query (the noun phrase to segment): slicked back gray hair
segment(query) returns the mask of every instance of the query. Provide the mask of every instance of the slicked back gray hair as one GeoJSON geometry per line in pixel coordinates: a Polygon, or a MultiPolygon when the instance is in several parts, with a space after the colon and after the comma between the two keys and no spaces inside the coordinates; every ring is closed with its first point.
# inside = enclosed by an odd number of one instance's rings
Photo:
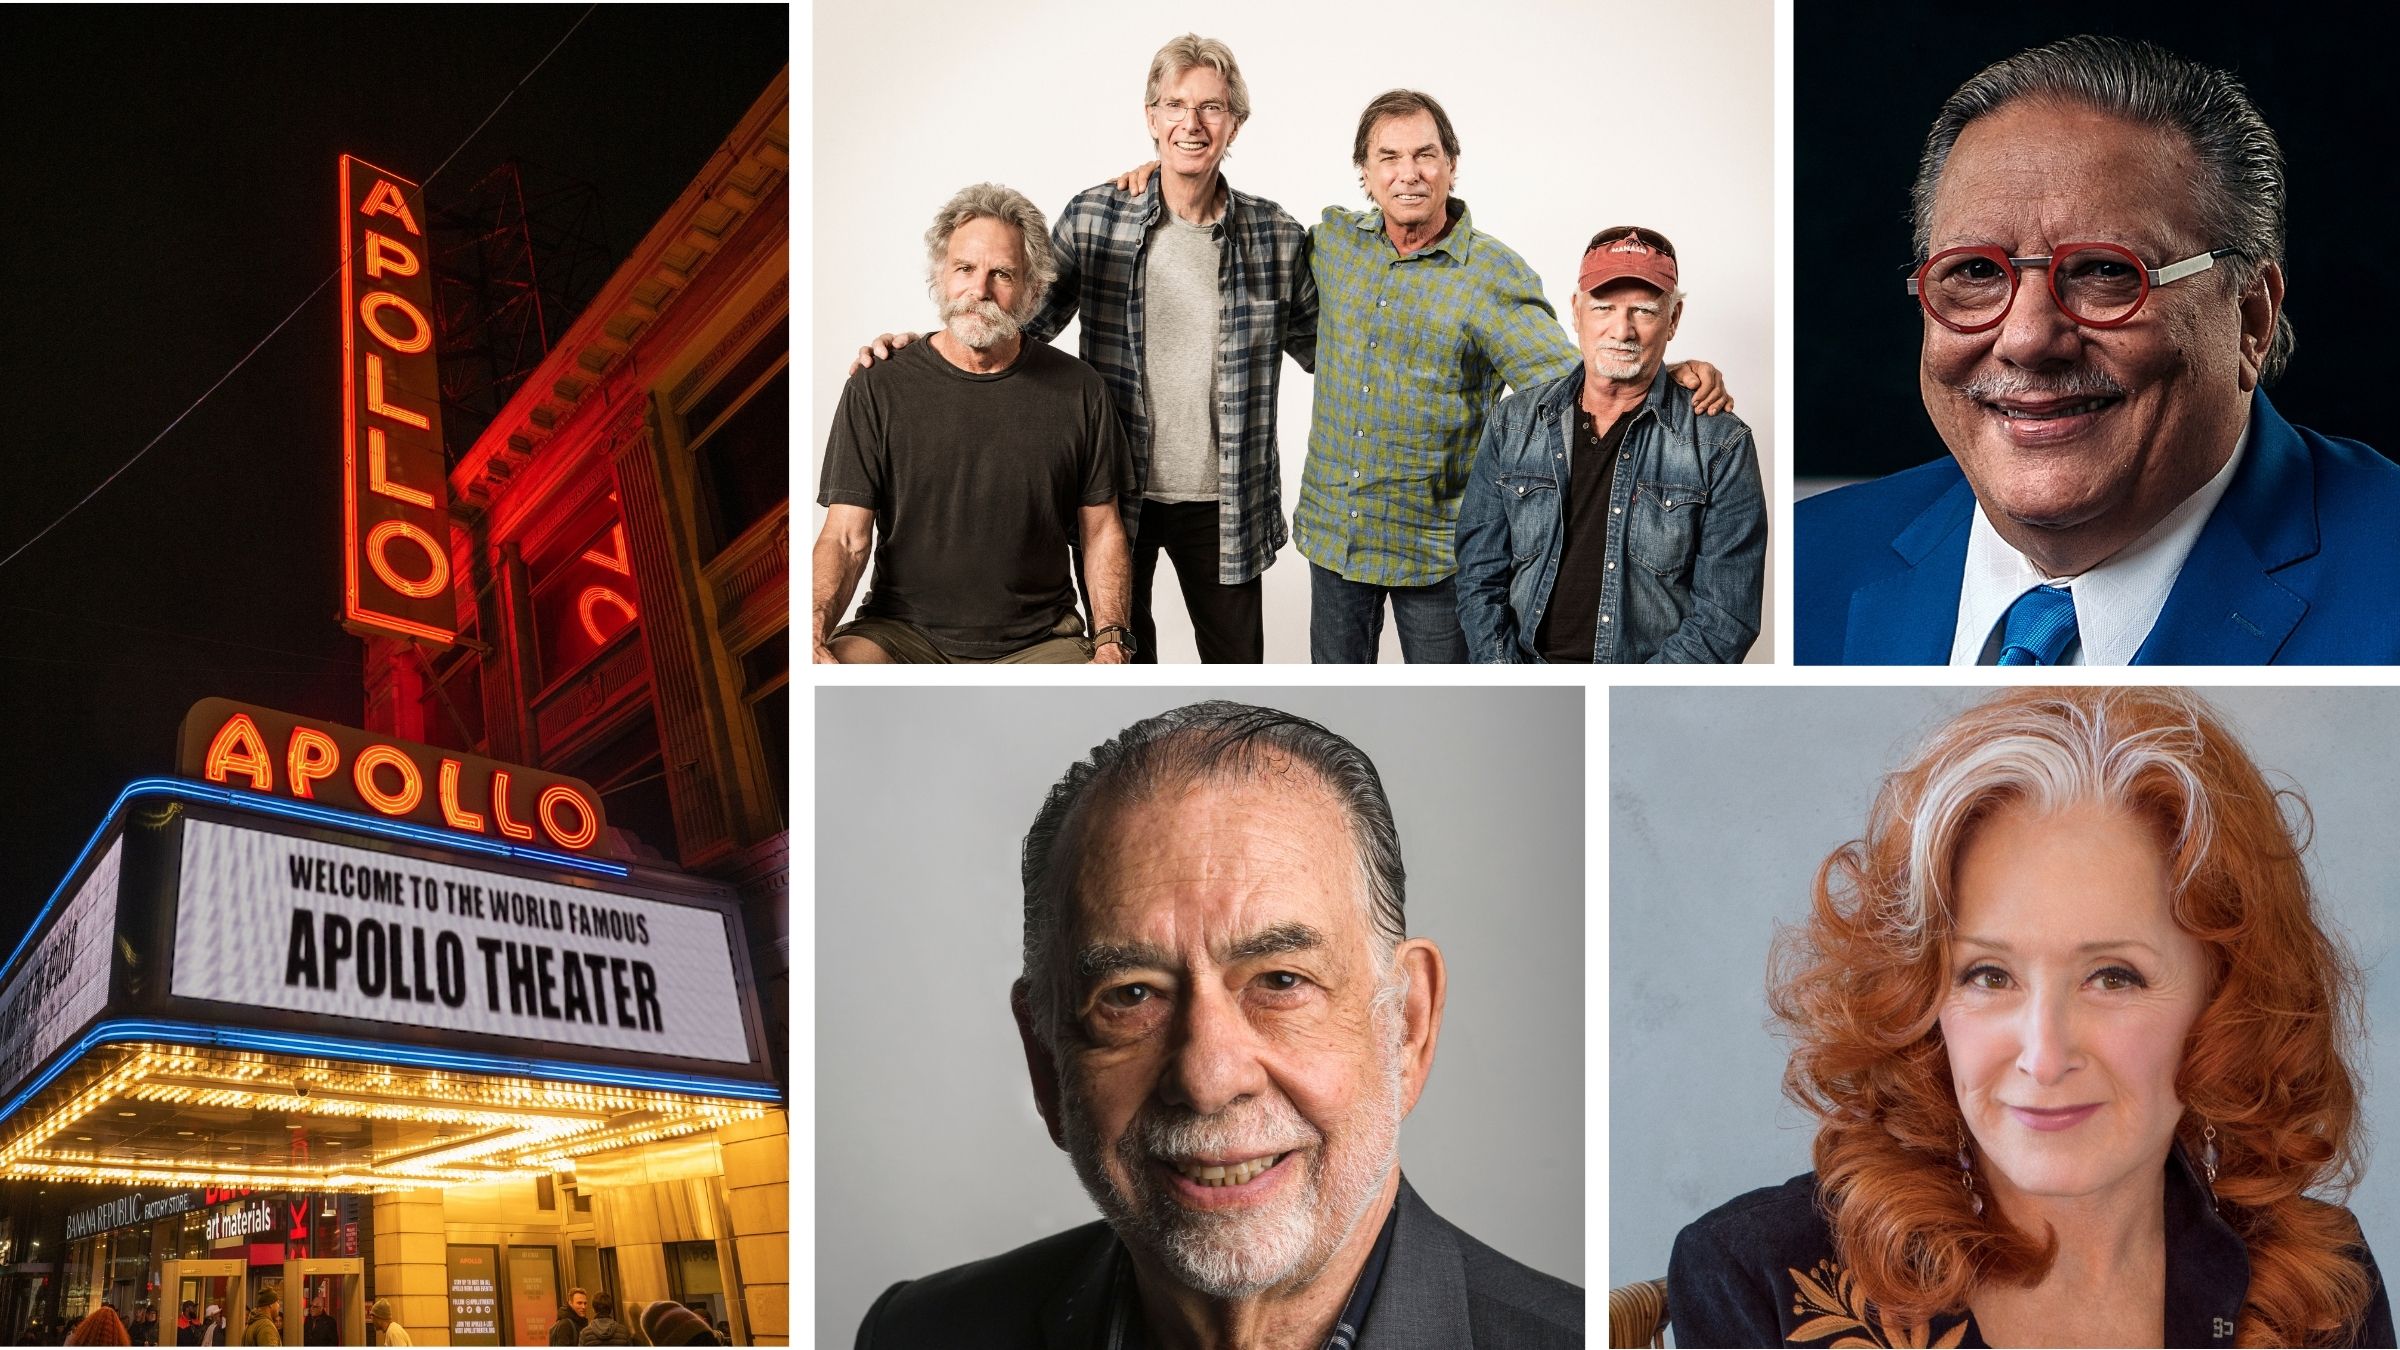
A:
{"type": "Polygon", "coordinates": [[[938,304],[944,299],[941,282],[949,242],[958,228],[978,218],[994,219],[1015,227],[1019,234],[1027,290],[1014,317],[1021,322],[1037,311],[1057,275],[1057,264],[1045,216],[1027,197],[1004,185],[983,182],[962,189],[943,206],[924,237],[927,248],[929,291],[938,304]]]}
{"type": "Polygon", "coordinates": [[[1226,107],[1237,124],[1247,122],[1251,109],[1246,83],[1228,46],[1221,41],[1188,33],[1171,40],[1159,49],[1150,66],[1144,98],[1145,107],[1159,103],[1161,89],[1167,81],[1189,70],[1204,66],[1216,70],[1227,86],[1226,107]]]}
{"type": "MultiPolygon", "coordinates": [[[[1966,125],[2020,99],[2038,99],[2082,105],[2142,125],[2178,131],[2190,140],[2202,165],[2195,184],[2206,247],[2237,250],[2224,264],[2231,294],[2238,296],[2255,281],[2264,262],[2283,267],[2287,204],[2284,156],[2276,139],[2235,76],[2184,58],[2148,43],[2086,34],[2010,56],[1976,74],[1946,101],[1929,133],[1913,190],[1914,248],[1919,259],[1930,256],[1931,211],[1939,176],[1966,125]]],[[[2279,309],[2275,331],[2262,366],[2262,381],[2273,382],[2287,365],[2294,340],[2289,318],[2279,309]]]]}
{"type": "Polygon", "coordinates": [[[1336,798],[1350,826],[1370,930],[1386,963],[1405,936],[1405,873],[1391,807],[1374,764],[1355,744],[1313,721],[1274,709],[1219,700],[1191,704],[1136,723],[1071,767],[1050,791],[1024,841],[1021,868],[1024,903],[1024,977],[1038,1037],[1055,1051],[1062,1041],[1067,954],[1062,950],[1075,910],[1082,855],[1095,819],[1110,808],[1135,803],[1173,786],[1272,775],[1293,766],[1307,770],[1336,798]]]}

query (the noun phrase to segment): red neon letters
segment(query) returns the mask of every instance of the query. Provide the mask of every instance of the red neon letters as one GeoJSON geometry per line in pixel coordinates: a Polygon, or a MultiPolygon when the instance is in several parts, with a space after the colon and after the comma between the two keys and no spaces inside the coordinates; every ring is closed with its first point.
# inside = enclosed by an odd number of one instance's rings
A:
{"type": "Polygon", "coordinates": [[[183,725],[182,770],[214,784],[314,801],[324,805],[572,852],[592,852],[606,832],[600,796],[581,780],[402,741],[343,726],[304,721],[287,713],[211,698],[194,706],[183,725]]]}
{"type": "Polygon", "coordinates": [[[345,621],[357,630],[448,644],[456,633],[432,311],[433,289],[413,183],[346,155],[340,163],[342,209],[345,510],[345,621]]]}

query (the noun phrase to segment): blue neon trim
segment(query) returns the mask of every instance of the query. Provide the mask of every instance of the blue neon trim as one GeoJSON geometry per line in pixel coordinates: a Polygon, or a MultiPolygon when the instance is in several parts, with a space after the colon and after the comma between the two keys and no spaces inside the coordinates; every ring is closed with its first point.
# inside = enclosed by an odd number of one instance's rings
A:
{"type": "Polygon", "coordinates": [[[154,1020],[122,1019],[97,1023],[65,1055],[0,1108],[0,1122],[5,1122],[52,1081],[97,1045],[131,1041],[163,1041],[196,1046],[305,1055],[314,1057],[543,1079],[596,1086],[629,1087],[688,1095],[705,1095],[781,1105],[783,1096],[774,1085],[660,1071],[618,1069],[598,1065],[434,1049],[382,1042],[154,1020]]]}
{"type": "Polygon", "coordinates": [[[193,780],[162,776],[136,779],[121,791],[84,847],[5,961],[0,963],[1,985],[21,955],[127,803],[141,797],[160,796],[191,798],[236,809],[309,821],[361,832],[542,865],[584,871],[616,879],[628,878],[631,870],[626,865],[565,855],[491,840],[446,829],[401,823],[291,800],[232,790],[193,780]]]}

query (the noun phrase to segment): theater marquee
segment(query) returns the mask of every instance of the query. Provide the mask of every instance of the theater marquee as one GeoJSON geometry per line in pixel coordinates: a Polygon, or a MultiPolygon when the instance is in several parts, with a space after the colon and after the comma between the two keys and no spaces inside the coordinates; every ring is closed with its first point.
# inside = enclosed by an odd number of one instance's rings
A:
{"type": "Polygon", "coordinates": [[[456,636],[437,360],[434,348],[434,292],[422,197],[416,184],[346,154],[340,159],[345,487],[345,622],[355,630],[448,645],[456,636]]]}
{"type": "Polygon", "coordinates": [[[752,1058],[736,984],[728,919],[722,911],[193,818],[183,826],[172,995],[327,1018],[401,1024],[617,1052],[740,1063],[752,1058]]]}

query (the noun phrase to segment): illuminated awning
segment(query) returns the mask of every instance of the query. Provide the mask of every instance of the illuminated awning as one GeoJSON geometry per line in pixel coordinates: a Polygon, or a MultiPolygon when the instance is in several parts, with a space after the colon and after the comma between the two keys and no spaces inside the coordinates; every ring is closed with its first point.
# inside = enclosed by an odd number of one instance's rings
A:
{"type": "Polygon", "coordinates": [[[670,873],[607,875],[402,826],[170,779],[130,787],[0,975],[0,1177],[109,1183],[358,1191],[463,1184],[568,1169],[574,1160],[755,1117],[778,1104],[750,986],[738,908],[724,889],[670,873]]]}

